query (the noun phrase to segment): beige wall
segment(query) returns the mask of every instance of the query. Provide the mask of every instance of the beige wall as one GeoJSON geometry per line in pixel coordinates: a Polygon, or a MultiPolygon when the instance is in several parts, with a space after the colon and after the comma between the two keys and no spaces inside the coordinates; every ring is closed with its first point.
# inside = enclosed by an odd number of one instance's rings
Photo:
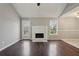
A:
{"type": "MultiPolygon", "coordinates": [[[[40,18],[40,17],[37,18],[30,18],[32,22],[32,26],[40,26],[40,25],[44,26],[48,26],[49,22],[49,20],[53,19],[51,20],[57,20],[57,18],[55,18],[43,17],[40,18]]],[[[58,35],[50,35],[52,36],[48,36],[48,40],[57,40],[55,39],[59,40],[60,39],[58,35]]]]}
{"type": "Polygon", "coordinates": [[[59,24],[58,28],[59,26],[58,31],[59,37],[65,39],[78,39],[79,37],[79,19],[74,17],[62,17],[64,18],[60,18],[58,24],[59,22],[58,26],[59,24]]]}
{"type": "Polygon", "coordinates": [[[38,26],[43,25],[44,26],[48,25],[50,18],[43,18],[37,17],[39,18],[31,18],[32,24],[32,26],[38,26]]]}
{"type": "Polygon", "coordinates": [[[65,39],[79,39],[79,18],[71,17],[65,17],[58,19],[58,34],[57,35],[53,35],[49,36],[48,40],[49,39],[50,40],[54,40],[58,39],[56,40],[65,39]]]}
{"type": "MultiPolygon", "coordinates": [[[[78,18],[70,17],[65,17],[58,19],[58,34],[57,35],[53,35],[49,36],[48,40],[49,39],[50,40],[59,39],[57,40],[62,39],[79,39],[79,19],[78,18]]],[[[32,22],[32,26],[37,26],[42,25],[45,26],[43,25],[48,25],[49,20],[54,18],[29,18],[32,22]]]]}
{"type": "MultiPolygon", "coordinates": [[[[59,19],[58,20],[58,34],[56,35],[52,35],[48,37],[49,40],[58,39],[79,39],[79,19],[74,17],[64,17],[59,19]]],[[[35,25],[48,25],[49,20],[54,18],[38,18],[34,19],[33,17],[32,22],[32,26],[35,25]]]]}

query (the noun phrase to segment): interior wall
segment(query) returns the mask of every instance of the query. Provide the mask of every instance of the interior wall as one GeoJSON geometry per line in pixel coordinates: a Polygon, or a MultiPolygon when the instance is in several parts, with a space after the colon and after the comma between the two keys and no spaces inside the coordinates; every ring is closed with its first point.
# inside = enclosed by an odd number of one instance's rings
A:
{"type": "MultiPolygon", "coordinates": [[[[57,40],[64,39],[79,39],[79,18],[71,17],[63,17],[59,19],[58,20],[58,34],[56,35],[52,35],[48,37],[48,40],[52,40],[57,39],[57,40]]],[[[54,19],[52,18],[29,18],[30,21],[31,19],[32,25],[33,26],[40,26],[40,25],[44,26],[48,25],[50,19],[54,19]]]]}
{"type": "MultiPolygon", "coordinates": [[[[40,25],[44,26],[48,26],[49,25],[49,21],[52,19],[53,20],[57,20],[57,18],[44,17],[38,18],[40,17],[36,18],[31,18],[32,24],[32,26],[42,26],[40,25]]],[[[59,36],[57,35],[50,35],[49,37],[48,35],[48,40],[57,40],[55,39],[59,40],[59,36]]]]}
{"type": "Polygon", "coordinates": [[[20,39],[19,35],[20,37],[19,33],[20,35],[19,31],[20,33],[20,23],[19,25],[20,21],[19,23],[19,18],[17,14],[15,12],[11,5],[7,3],[8,4],[5,3],[6,4],[1,3],[3,4],[0,4],[0,49],[2,49],[18,41],[20,39]]]}
{"type": "Polygon", "coordinates": [[[62,17],[61,19],[60,17],[58,24],[59,22],[58,26],[59,24],[58,29],[59,27],[58,32],[58,33],[61,39],[79,39],[79,18],[71,17],[62,17]]]}
{"type": "Polygon", "coordinates": [[[32,26],[42,26],[40,25],[44,26],[47,26],[49,22],[50,18],[46,18],[42,17],[44,18],[37,17],[35,18],[30,18],[31,22],[32,22],[32,26]]]}
{"type": "MultiPolygon", "coordinates": [[[[78,18],[72,17],[63,17],[59,19],[58,20],[58,34],[56,35],[52,35],[48,37],[48,40],[53,40],[56,39],[54,40],[58,39],[56,40],[65,39],[79,39],[79,22],[78,18]]],[[[40,25],[44,26],[48,26],[49,20],[54,18],[29,18],[27,19],[31,20],[32,26],[40,26],[40,25]]]]}
{"type": "Polygon", "coordinates": [[[67,39],[79,39],[79,18],[73,17],[61,17],[63,18],[59,18],[58,21],[58,34],[49,36],[48,39],[49,40],[54,40],[67,39]]]}

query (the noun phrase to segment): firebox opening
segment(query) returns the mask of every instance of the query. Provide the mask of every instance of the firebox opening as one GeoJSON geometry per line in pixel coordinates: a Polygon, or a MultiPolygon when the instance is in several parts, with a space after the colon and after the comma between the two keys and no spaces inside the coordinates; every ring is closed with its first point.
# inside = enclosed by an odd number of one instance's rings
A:
{"type": "Polygon", "coordinates": [[[44,33],[36,33],[35,36],[35,38],[44,38],[44,33]]]}

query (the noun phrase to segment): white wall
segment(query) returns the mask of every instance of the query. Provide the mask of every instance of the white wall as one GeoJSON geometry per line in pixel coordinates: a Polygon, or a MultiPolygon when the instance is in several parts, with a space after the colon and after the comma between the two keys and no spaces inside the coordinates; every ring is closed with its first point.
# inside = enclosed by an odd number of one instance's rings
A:
{"type": "Polygon", "coordinates": [[[15,12],[11,5],[9,4],[0,4],[0,49],[2,49],[6,47],[7,46],[8,46],[17,41],[20,39],[19,34],[20,30],[19,26],[20,27],[19,21],[19,17],[18,16],[15,12]]]}

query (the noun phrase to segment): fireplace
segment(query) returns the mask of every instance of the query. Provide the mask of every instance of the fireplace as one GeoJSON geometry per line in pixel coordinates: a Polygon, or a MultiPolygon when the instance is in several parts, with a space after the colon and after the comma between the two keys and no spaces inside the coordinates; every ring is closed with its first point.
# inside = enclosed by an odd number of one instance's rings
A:
{"type": "Polygon", "coordinates": [[[44,33],[36,33],[35,36],[35,38],[44,38],[44,33]]]}
{"type": "Polygon", "coordinates": [[[48,31],[47,29],[49,28],[46,26],[32,26],[32,42],[47,42],[47,38],[48,34],[47,35],[48,31]]]}

